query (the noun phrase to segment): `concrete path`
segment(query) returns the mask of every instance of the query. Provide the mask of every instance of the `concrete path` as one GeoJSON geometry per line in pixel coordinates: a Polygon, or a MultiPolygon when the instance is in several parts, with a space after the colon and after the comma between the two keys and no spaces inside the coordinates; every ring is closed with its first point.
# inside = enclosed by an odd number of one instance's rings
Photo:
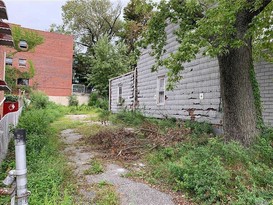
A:
{"type": "MultiPolygon", "coordinates": [[[[89,190],[85,188],[89,185],[103,181],[113,184],[119,194],[121,202],[121,205],[174,205],[174,203],[171,196],[152,188],[145,184],[133,181],[122,176],[128,172],[127,170],[117,165],[113,164],[106,164],[106,170],[104,173],[97,175],[84,175],[84,171],[90,167],[90,163],[91,159],[95,157],[96,153],[93,153],[80,143],[78,143],[82,136],[76,133],[71,129],[62,131],[61,135],[66,145],[64,152],[68,157],[71,164],[74,168],[75,177],[76,177],[80,184],[80,194],[83,196],[78,199],[78,204],[91,204],[90,202],[96,194],[89,190]]],[[[74,119],[73,116],[68,116],[74,120],[84,120],[84,116],[76,116],[74,119]]]]}

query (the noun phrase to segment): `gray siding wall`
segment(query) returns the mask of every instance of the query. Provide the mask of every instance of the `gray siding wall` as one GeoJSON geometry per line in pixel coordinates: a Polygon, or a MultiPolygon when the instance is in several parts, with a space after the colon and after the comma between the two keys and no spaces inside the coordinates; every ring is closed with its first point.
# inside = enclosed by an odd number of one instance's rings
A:
{"type": "Polygon", "coordinates": [[[134,96],[134,72],[131,72],[116,78],[110,79],[109,84],[110,93],[109,94],[110,106],[110,110],[115,113],[121,110],[126,109],[132,109],[134,101],[133,94],[134,96]],[[123,102],[122,105],[118,105],[118,91],[120,85],[122,88],[122,92],[121,96],[124,100],[124,104],[123,102]]]}
{"type": "MultiPolygon", "coordinates": [[[[181,73],[182,78],[177,84],[176,88],[172,91],[165,91],[166,100],[164,104],[157,104],[158,86],[158,77],[167,76],[167,69],[162,68],[155,72],[151,72],[151,67],[155,62],[154,58],[150,56],[151,48],[143,50],[138,63],[136,75],[137,81],[137,108],[146,115],[159,118],[172,117],[187,120],[207,121],[216,124],[222,124],[221,100],[220,95],[219,67],[217,59],[198,55],[196,59],[188,63],[184,63],[184,69],[181,73]],[[203,99],[200,99],[200,95],[203,95],[203,99]]],[[[264,62],[255,63],[255,68],[256,74],[260,87],[263,109],[263,116],[264,120],[267,125],[273,125],[273,64],[264,62]]],[[[134,73],[129,74],[116,78],[110,81],[111,87],[111,111],[116,112],[122,108],[131,108],[133,105],[133,83],[134,73]],[[123,93],[125,102],[123,107],[117,105],[117,87],[120,82],[126,87],[126,92],[123,93]]],[[[177,26],[173,25],[169,25],[166,29],[167,35],[167,45],[165,46],[166,52],[163,57],[167,57],[170,53],[175,51],[179,46],[173,33],[177,26]]]]}
{"type": "Polygon", "coordinates": [[[256,76],[260,86],[260,90],[262,103],[263,109],[263,118],[266,125],[273,125],[273,64],[271,63],[263,62],[259,62],[261,63],[256,63],[255,66],[256,76]]]}
{"type": "MultiPolygon", "coordinates": [[[[151,73],[151,67],[154,62],[154,58],[149,55],[150,49],[146,49],[143,53],[138,62],[137,71],[137,78],[138,82],[137,86],[138,94],[138,108],[148,116],[159,117],[157,118],[172,117],[179,118],[184,120],[191,119],[199,121],[207,121],[216,124],[221,124],[222,115],[220,111],[221,104],[220,95],[219,68],[217,60],[199,55],[198,55],[196,59],[188,63],[184,64],[184,69],[181,74],[184,78],[178,82],[176,88],[172,91],[165,91],[166,99],[164,104],[160,105],[157,102],[158,77],[165,75],[167,78],[167,69],[162,68],[156,72],[151,73]],[[200,95],[203,95],[203,99],[200,99],[200,95]]],[[[165,57],[178,48],[178,44],[173,32],[177,26],[170,25],[166,28],[167,34],[167,39],[166,52],[163,57],[165,57]]]]}

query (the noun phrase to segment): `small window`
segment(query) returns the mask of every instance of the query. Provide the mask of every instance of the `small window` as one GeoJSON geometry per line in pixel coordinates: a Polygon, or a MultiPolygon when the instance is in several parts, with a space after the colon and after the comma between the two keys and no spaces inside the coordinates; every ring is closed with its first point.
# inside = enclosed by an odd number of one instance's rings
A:
{"type": "Polygon", "coordinates": [[[26,79],[21,78],[17,79],[17,85],[27,85],[28,87],[29,83],[29,79],[26,79]]]}
{"type": "Polygon", "coordinates": [[[10,57],[6,57],[6,65],[8,65],[12,66],[13,60],[14,59],[10,57]]]}
{"type": "Polygon", "coordinates": [[[22,67],[26,67],[27,61],[26,59],[19,59],[19,66],[22,67]]]}
{"type": "Polygon", "coordinates": [[[158,76],[157,85],[157,104],[164,104],[165,102],[165,76],[160,76],[159,78],[158,76]]]}
{"type": "Polygon", "coordinates": [[[118,103],[117,101],[118,105],[122,105],[124,101],[124,99],[122,97],[122,84],[119,84],[118,87],[118,103]]]}
{"type": "Polygon", "coordinates": [[[26,41],[22,40],[19,42],[19,47],[22,51],[23,49],[23,51],[28,49],[28,45],[26,41]]]}

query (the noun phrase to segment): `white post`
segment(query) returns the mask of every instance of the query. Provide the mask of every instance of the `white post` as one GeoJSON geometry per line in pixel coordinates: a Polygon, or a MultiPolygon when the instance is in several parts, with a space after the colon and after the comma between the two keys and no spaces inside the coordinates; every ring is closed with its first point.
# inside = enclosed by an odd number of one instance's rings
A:
{"type": "Polygon", "coordinates": [[[14,133],[15,143],[15,148],[16,168],[16,173],[17,193],[17,205],[28,205],[28,196],[29,194],[27,190],[27,180],[26,173],[27,175],[26,160],[26,131],[23,129],[16,129],[14,133]]]}

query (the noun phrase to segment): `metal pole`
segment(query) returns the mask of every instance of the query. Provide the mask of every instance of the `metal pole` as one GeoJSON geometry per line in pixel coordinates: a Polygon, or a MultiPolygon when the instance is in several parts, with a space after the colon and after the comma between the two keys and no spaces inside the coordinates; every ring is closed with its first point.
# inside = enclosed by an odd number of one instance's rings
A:
{"type": "Polygon", "coordinates": [[[16,168],[16,173],[17,193],[17,205],[28,205],[28,196],[29,194],[27,190],[27,180],[26,173],[27,175],[26,160],[26,131],[23,129],[17,129],[14,132],[15,144],[15,148],[16,168]]]}

